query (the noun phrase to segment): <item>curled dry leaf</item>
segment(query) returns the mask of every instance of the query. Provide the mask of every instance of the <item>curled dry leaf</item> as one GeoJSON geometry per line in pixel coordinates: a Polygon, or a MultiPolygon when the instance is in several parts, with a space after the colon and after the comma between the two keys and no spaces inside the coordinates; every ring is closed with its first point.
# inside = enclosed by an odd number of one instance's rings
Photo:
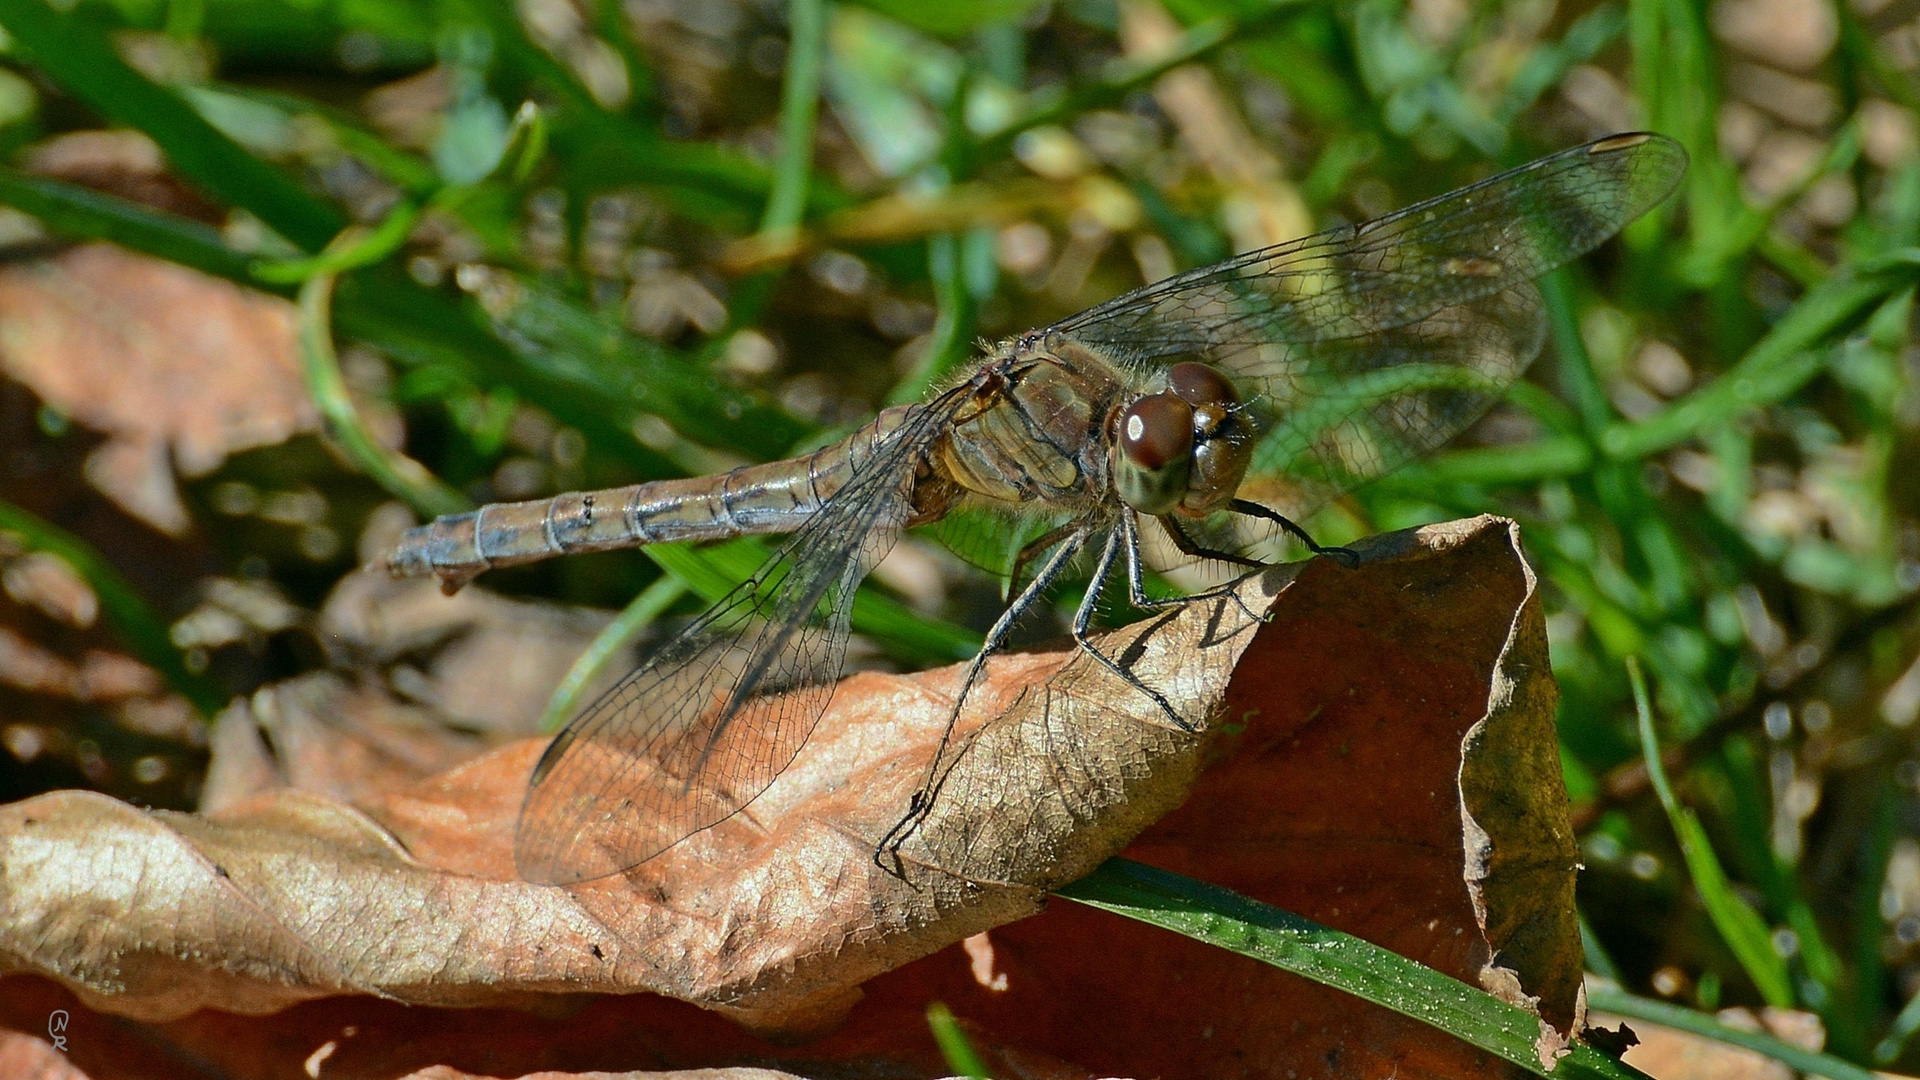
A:
{"type": "MultiPolygon", "coordinates": [[[[1227,695],[1227,721],[1245,729],[1222,734],[1220,754],[1182,806],[1136,837],[1126,856],[1230,888],[1364,938],[1513,1000],[1528,997],[1543,1019],[1539,1050],[1548,1056],[1583,1018],[1582,958],[1572,900],[1577,854],[1557,762],[1554,689],[1535,584],[1510,523],[1483,518],[1374,538],[1360,545],[1366,564],[1350,572],[1323,560],[1309,565],[1274,604],[1273,617],[1240,659],[1227,695]]],[[[1055,1053],[1075,1044],[1074,1059],[1094,1069],[1145,1075],[1238,1075],[1253,1061],[1265,1077],[1486,1077],[1511,1075],[1511,1066],[1415,1021],[1239,956],[1078,905],[1056,902],[1043,917],[992,931],[992,972],[1008,989],[990,991],[964,958],[868,984],[871,996],[937,997],[1003,1039],[1055,1053]],[[1095,1033],[1075,1032],[1085,1017],[1103,1017],[1095,1033]]]]}
{"type": "MultiPolygon", "coordinates": [[[[516,809],[540,744],[518,743],[357,807],[294,792],[245,801],[214,819],[142,812],[87,793],[61,793],[0,809],[0,964],[57,979],[93,1008],[158,1021],[205,1007],[258,1014],[321,995],[361,992],[422,1004],[527,1004],[529,995],[654,990],[790,1036],[846,1018],[831,1036],[788,1051],[635,996],[548,1025],[558,1041],[598,1037],[599,1062],[623,1044],[657,1064],[854,1057],[885,1046],[924,1063],[924,1004],[939,997],[988,1041],[1109,1073],[1204,1076],[1258,1062],[1267,1075],[1500,1075],[1507,1066],[1405,1018],[1234,955],[1066,902],[1040,911],[1048,891],[1134,841],[1127,854],[1228,886],[1363,936],[1539,1010],[1544,1054],[1581,1022],[1580,953],[1570,900],[1576,855],[1555,760],[1552,687],[1534,584],[1509,523],[1482,518],[1372,539],[1352,571],[1325,560],[1275,568],[1241,582],[1234,595],[1195,602],[1104,637],[1102,645],[1206,727],[1193,735],[1170,725],[1146,699],[1071,650],[1000,657],[963,721],[965,746],[929,821],[906,847],[906,884],[875,869],[870,853],[922,778],[959,672],[849,677],[801,758],[748,810],[622,876],[560,890],[514,881],[510,849],[516,809]]],[[[179,1022],[195,1052],[227,1058],[209,1020],[179,1022]]],[[[488,1012],[468,1037],[486,1041],[506,1014],[488,1012]]],[[[540,1060],[490,1057],[489,1071],[540,1060]]]]}

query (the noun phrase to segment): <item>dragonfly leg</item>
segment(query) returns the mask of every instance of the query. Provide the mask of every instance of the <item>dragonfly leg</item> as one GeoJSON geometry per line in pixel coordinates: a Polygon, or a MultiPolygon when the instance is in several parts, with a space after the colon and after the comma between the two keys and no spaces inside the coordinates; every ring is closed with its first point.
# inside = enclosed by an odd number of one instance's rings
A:
{"type": "Polygon", "coordinates": [[[983,671],[987,659],[1002,648],[1018,620],[1060,576],[1072,558],[1085,544],[1087,536],[1084,526],[1076,524],[1042,565],[1032,580],[1008,606],[986,635],[981,647],[968,665],[925,780],[912,797],[908,811],[887,833],[875,847],[874,862],[882,870],[905,881],[904,869],[899,852],[906,840],[929,814],[946,774],[942,767],[947,758],[952,736],[968,694],[983,671]],[[892,866],[884,860],[891,856],[892,866]]]}
{"type": "Polygon", "coordinates": [[[1184,554],[1194,557],[1224,562],[1249,567],[1261,567],[1267,565],[1264,561],[1241,554],[1210,548],[1199,544],[1180,527],[1172,514],[1157,519],[1169,534],[1178,549],[1184,554]]]}
{"type": "Polygon", "coordinates": [[[1358,554],[1347,547],[1329,547],[1318,544],[1305,529],[1272,509],[1247,500],[1235,499],[1228,505],[1231,511],[1244,515],[1275,522],[1288,534],[1302,542],[1312,554],[1330,556],[1349,570],[1358,565],[1358,554]]]}
{"type": "Polygon", "coordinates": [[[1129,556],[1130,600],[1138,595],[1134,575],[1138,572],[1137,534],[1131,526],[1131,515],[1123,515],[1121,526],[1111,532],[1097,563],[1086,594],[1075,613],[1072,625],[1072,635],[1080,647],[1111,672],[1149,698],[1180,729],[1190,732],[1195,730],[1194,726],[1181,717],[1162,693],[1148,685],[1098,649],[1092,641],[1088,632],[1100,593],[1122,546],[1127,546],[1129,556]]]}
{"type": "MultiPolygon", "coordinates": [[[[1157,599],[1146,596],[1137,521],[1133,511],[1123,513],[1122,526],[1125,533],[1130,604],[1142,610],[1152,610],[1225,595],[1231,597],[1249,618],[1264,621],[1264,617],[1250,609],[1240,597],[1234,581],[1201,592],[1173,598],[1157,599]]],[[[1157,518],[1171,535],[1182,552],[1200,558],[1212,558],[1231,563],[1255,567],[1268,565],[1259,560],[1224,552],[1217,552],[1194,544],[1170,517],[1157,518]]]]}
{"type": "Polygon", "coordinates": [[[1026,543],[1015,556],[1008,579],[1005,599],[1010,599],[1016,590],[1027,566],[1038,558],[1048,549],[1059,543],[1083,526],[1077,521],[1070,521],[1026,543]]]}

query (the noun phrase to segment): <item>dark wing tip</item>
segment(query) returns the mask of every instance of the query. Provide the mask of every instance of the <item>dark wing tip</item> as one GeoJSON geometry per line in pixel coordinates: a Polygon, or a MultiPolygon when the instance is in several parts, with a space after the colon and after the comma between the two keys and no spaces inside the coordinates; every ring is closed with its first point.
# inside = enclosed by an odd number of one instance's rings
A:
{"type": "Polygon", "coordinates": [[[1612,153],[1642,145],[1654,140],[1672,141],[1651,132],[1637,131],[1616,134],[1599,138],[1586,145],[1587,152],[1594,154],[1612,153]]]}

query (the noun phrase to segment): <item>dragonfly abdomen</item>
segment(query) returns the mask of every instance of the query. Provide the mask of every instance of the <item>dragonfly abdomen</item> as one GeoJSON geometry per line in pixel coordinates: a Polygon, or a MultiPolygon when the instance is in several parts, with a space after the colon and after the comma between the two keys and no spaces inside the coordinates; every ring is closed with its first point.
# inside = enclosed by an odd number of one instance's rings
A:
{"type": "Polygon", "coordinates": [[[839,442],[805,456],[745,466],[717,476],[673,479],[514,503],[494,503],[466,513],[443,516],[406,532],[386,564],[393,576],[436,576],[450,593],[486,570],[524,564],[559,555],[617,549],[666,542],[720,540],[742,535],[792,532],[810,518],[850,477],[886,434],[899,426],[910,407],[887,410],[839,442]]]}

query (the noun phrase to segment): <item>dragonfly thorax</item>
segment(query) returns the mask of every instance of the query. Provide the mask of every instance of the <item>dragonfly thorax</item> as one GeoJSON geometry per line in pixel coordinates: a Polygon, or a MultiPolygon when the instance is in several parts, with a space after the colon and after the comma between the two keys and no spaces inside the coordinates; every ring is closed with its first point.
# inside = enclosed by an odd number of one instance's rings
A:
{"type": "Polygon", "coordinates": [[[1140,513],[1157,516],[1172,513],[1200,517],[1224,508],[1233,498],[1249,465],[1254,433],[1231,383],[1214,368],[1198,363],[1180,363],[1167,370],[1168,389],[1138,397],[1116,413],[1110,434],[1112,485],[1122,501],[1140,513]]]}
{"type": "Polygon", "coordinates": [[[936,472],[965,492],[994,501],[1010,503],[1090,501],[1100,499],[1106,489],[1108,461],[1103,436],[1111,416],[1128,394],[1127,383],[1101,354],[1068,340],[1022,340],[986,363],[967,381],[966,398],[952,416],[948,435],[931,450],[936,472]]]}

